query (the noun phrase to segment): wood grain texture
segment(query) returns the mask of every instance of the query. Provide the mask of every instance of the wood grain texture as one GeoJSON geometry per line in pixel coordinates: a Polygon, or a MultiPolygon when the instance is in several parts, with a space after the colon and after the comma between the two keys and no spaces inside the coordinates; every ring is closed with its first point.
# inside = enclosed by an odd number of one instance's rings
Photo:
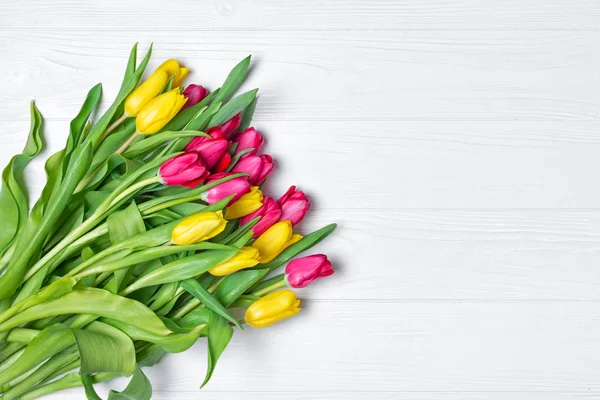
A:
{"type": "Polygon", "coordinates": [[[91,31],[110,29],[133,31],[150,27],[188,31],[193,30],[243,31],[268,29],[280,31],[297,30],[420,30],[598,30],[600,23],[600,11],[594,0],[464,0],[458,1],[436,0],[307,0],[290,2],[286,0],[217,0],[201,2],[193,0],[175,0],[165,7],[165,2],[160,0],[131,0],[127,1],[111,0],[82,2],[67,0],[49,2],[42,0],[21,0],[17,2],[3,1],[0,5],[0,29],[8,31],[24,27],[41,31],[50,30],[77,29],[91,31]],[[164,16],[168,8],[168,17],[164,16]]]}
{"type": "MultiPolygon", "coordinates": [[[[139,40],[141,49],[156,43],[151,69],[166,57],[176,57],[194,69],[190,80],[216,89],[234,63],[251,53],[256,64],[244,89],[261,88],[254,124],[268,136],[267,149],[277,160],[277,169],[265,190],[274,197],[296,183],[314,199],[314,208],[299,230],[305,232],[336,220],[340,226],[333,236],[313,250],[328,253],[338,273],[300,292],[305,310],[296,318],[268,329],[239,332],[224,355],[211,382],[202,392],[197,391],[205,368],[205,343],[200,343],[189,352],[171,356],[147,371],[154,384],[155,399],[328,400],[530,400],[597,399],[600,395],[597,372],[600,366],[600,189],[598,172],[600,168],[600,3],[590,0],[311,0],[291,2],[284,0],[145,1],[0,0],[0,165],[23,146],[28,128],[28,101],[34,97],[46,119],[47,155],[62,147],[69,124],[90,86],[103,81],[105,101],[116,95],[130,45],[139,40]]],[[[35,160],[27,171],[32,197],[38,194],[44,182],[43,160],[35,160]]],[[[81,399],[81,391],[73,390],[48,399],[81,399]]],[[[124,387],[125,380],[98,387],[105,398],[109,387],[124,387]]]]}
{"type": "Polygon", "coordinates": [[[0,52],[11,61],[0,64],[0,75],[12,82],[3,89],[5,99],[15,99],[4,104],[5,119],[16,120],[23,106],[31,98],[39,99],[40,107],[54,118],[73,118],[87,90],[99,81],[104,82],[106,95],[111,99],[116,93],[129,49],[133,42],[142,41],[144,49],[152,40],[155,44],[154,66],[162,59],[175,56],[195,68],[191,80],[214,88],[222,82],[230,68],[250,53],[254,55],[255,65],[251,79],[244,88],[261,88],[257,120],[314,121],[425,121],[598,120],[600,77],[596,70],[600,62],[600,32],[421,32],[287,31],[276,34],[266,31],[202,31],[187,35],[183,44],[177,31],[136,31],[104,30],[101,35],[94,31],[60,31],[49,35],[45,32],[24,29],[3,32],[0,52]]]}

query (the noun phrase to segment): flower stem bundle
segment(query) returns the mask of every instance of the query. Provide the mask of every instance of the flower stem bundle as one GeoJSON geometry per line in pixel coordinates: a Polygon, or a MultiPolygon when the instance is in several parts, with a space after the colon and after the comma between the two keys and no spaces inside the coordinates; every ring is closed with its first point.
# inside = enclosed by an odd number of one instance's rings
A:
{"type": "Polygon", "coordinates": [[[71,387],[83,387],[87,398],[97,400],[94,384],[121,376],[132,377],[123,392],[110,391],[108,398],[151,399],[152,386],[140,368],[155,365],[165,354],[183,352],[205,336],[208,344],[208,369],[202,385],[207,383],[237,327],[266,327],[300,312],[300,302],[293,291],[283,287],[300,288],[334,273],[328,258],[321,254],[297,257],[329,235],[336,228],[334,223],[302,237],[296,226],[310,209],[310,198],[293,186],[278,199],[264,194],[261,186],[276,166],[271,156],[261,153],[265,137],[250,125],[256,102],[257,90],[235,95],[249,69],[250,57],[242,60],[230,73],[221,87],[210,92],[204,86],[183,84],[189,70],[174,59],[163,62],[145,81],[142,77],[151,57],[151,48],[138,65],[136,44],[132,49],[119,93],[105,113],[92,119],[101,99],[102,85],[93,86],[71,124],[66,146],[48,158],[45,166],[47,181],[39,198],[30,210],[23,178],[24,167],[43,150],[42,115],[31,103],[31,129],[23,152],[13,158],[3,172],[0,194],[0,393],[2,399],[33,399],[71,387]],[[287,264],[284,274],[276,271],[287,264]]]}

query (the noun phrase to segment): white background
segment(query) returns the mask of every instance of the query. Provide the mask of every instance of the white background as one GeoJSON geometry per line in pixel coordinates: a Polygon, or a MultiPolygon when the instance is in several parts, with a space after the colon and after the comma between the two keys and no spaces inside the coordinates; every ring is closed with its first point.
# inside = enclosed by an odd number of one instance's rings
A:
{"type": "MultiPolygon", "coordinates": [[[[45,118],[49,152],[62,148],[70,119],[75,115],[88,89],[97,82],[104,83],[105,100],[115,97],[131,45],[139,40],[142,53],[153,40],[155,49],[150,71],[164,59],[175,56],[194,70],[189,81],[216,88],[239,60],[252,53],[254,68],[244,89],[261,88],[254,125],[268,136],[268,150],[279,163],[267,190],[276,196],[295,183],[314,198],[314,210],[301,228],[303,233],[337,220],[340,229],[317,250],[329,253],[338,273],[301,292],[305,310],[295,318],[267,329],[239,331],[219,363],[212,382],[199,393],[206,362],[205,342],[184,354],[169,356],[148,372],[158,399],[295,399],[442,400],[507,399],[547,400],[600,398],[600,3],[595,0],[182,0],[0,1],[0,160],[3,165],[23,147],[28,129],[28,101],[34,98],[45,118]]],[[[37,194],[44,183],[41,159],[28,170],[33,194],[37,194]]],[[[51,399],[81,399],[83,392],[76,390],[51,399]]]]}

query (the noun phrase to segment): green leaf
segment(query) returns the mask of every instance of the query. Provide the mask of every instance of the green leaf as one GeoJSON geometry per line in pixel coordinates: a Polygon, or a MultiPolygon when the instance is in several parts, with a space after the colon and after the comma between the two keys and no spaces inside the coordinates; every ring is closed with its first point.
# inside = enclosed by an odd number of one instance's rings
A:
{"type": "Polygon", "coordinates": [[[169,263],[141,277],[122,291],[120,295],[126,295],[144,287],[173,282],[183,280],[197,276],[222,263],[228,260],[236,254],[238,250],[212,250],[198,254],[179,259],[169,263]]]}
{"type": "Polygon", "coordinates": [[[109,393],[108,400],[150,400],[152,395],[152,387],[150,381],[137,365],[134,374],[130,382],[122,392],[117,392],[112,389],[109,393]]]}
{"type": "Polygon", "coordinates": [[[138,365],[143,366],[152,366],[159,362],[160,360],[167,352],[159,346],[155,344],[153,344],[138,352],[136,356],[137,358],[138,365]]]}
{"type": "Polygon", "coordinates": [[[73,145],[77,145],[82,142],[84,130],[90,116],[99,104],[102,94],[102,85],[99,83],[92,88],[88,93],[81,109],[76,117],[70,122],[70,138],[73,142],[73,145]]]}
{"type": "Polygon", "coordinates": [[[208,327],[208,366],[205,379],[201,386],[201,388],[207,384],[212,376],[218,360],[230,341],[233,334],[233,328],[229,325],[225,319],[213,313],[210,318],[210,321],[208,327]]]}
{"type": "Polygon", "coordinates": [[[237,321],[222,304],[218,301],[197,281],[193,279],[188,279],[181,282],[181,286],[188,292],[203,303],[207,308],[231,322],[241,329],[243,329],[237,321]]]}
{"type": "Polygon", "coordinates": [[[131,237],[133,237],[141,233],[146,232],[144,221],[137,206],[133,200],[128,207],[122,210],[111,213],[107,219],[108,230],[111,241],[114,244],[119,243],[131,237]]]}
{"type": "Polygon", "coordinates": [[[113,294],[105,290],[99,289],[86,288],[81,290],[75,290],[55,299],[30,307],[0,324],[0,332],[8,330],[27,322],[33,321],[38,319],[66,314],[92,314],[125,322],[144,330],[160,335],[168,334],[172,331],[167,328],[159,317],[144,305],[134,300],[113,294]]]}
{"type": "Polygon", "coordinates": [[[102,321],[118,329],[134,340],[140,340],[156,344],[169,353],[177,353],[185,351],[191,347],[198,339],[203,328],[203,326],[198,326],[184,333],[173,333],[166,335],[159,335],[153,334],[123,322],[110,319],[102,319],[102,321]]]}
{"type": "Polygon", "coordinates": [[[274,270],[287,262],[300,253],[312,247],[324,239],[335,230],[338,224],[330,224],[306,236],[296,243],[288,247],[273,260],[264,264],[260,264],[260,268],[269,268],[270,270],[274,270]]]}
{"type": "Polygon", "coordinates": [[[62,278],[52,283],[36,293],[27,297],[21,301],[15,302],[15,304],[0,315],[0,322],[4,322],[13,316],[31,307],[60,297],[67,293],[71,292],[77,281],[75,278],[62,278]]]}
{"type": "MultiPolygon", "coordinates": [[[[238,250],[232,247],[214,243],[205,242],[191,245],[179,246],[161,246],[147,249],[115,259],[113,258],[97,263],[81,272],[79,267],[68,274],[73,276],[76,272],[78,278],[94,274],[117,271],[130,266],[184,252],[202,250],[226,250],[231,251],[235,254],[238,250]]],[[[187,261],[186,265],[190,262],[196,262],[196,259],[203,258],[201,253],[195,259],[187,261]]],[[[169,272],[176,273],[178,268],[181,274],[181,264],[176,269],[175,267],[169,272]]],[[[155,284],[166,283],[168,282],[161,282],[159,283],[154,283],[144,286],[152,286],[155,284]]],[[[149,273],[144,276],[151,275],[149,273]]],[[[178,279],[172,280],[177,281],[178,279]]]]}
{"type": "Polygon", "coordinates": [[[213,100],[213,102],[224,102],[228,101],[241,85],[245,78],[247,74],[250,65],[251,57],[252,56],[248,56],[236,65],[227,77],[218,94],[213,100]]]}
{"type": "Polygon", "coordinates": [[[224,123],[235,116],[236,114],[240,113],[253,102],[256,97],[256,93],[258,92],[258,88],[253,90],[249,91],[242,94],[233,99],[220,108],[220,110],[213,116],[208,125],[212,127],[220,125],[224,123]]]}
{"type": "Polygon", "coordinates": [[[85,329],[71,329],[80,353],[81,361],[80,374],[88,374],[102,372],[113,372],[121,374],[125,376],[131,376],[135,369],[135,349],[132,341],[126,334],[115,328],[102,322],[94,321],[88,325],[85,329]]]}
{"type": "Polygon", "coordinates": [[[255,98],[244,110],[242,113],[241,117],[241,121],[240,125],[238,129],[239,132],[243,132],[245,130],[250,126],[253,116],[256,105],[256,103],[257,99],[255,98]]]}
{"type": "Polygon", "coordinates": [[[198,326],[208,324],[210,320],[211,311],[204,307],[200,307],[202,308],[197,308],[187,313],[187,314],[177,321],[178,325],[184,328],[188,329],[192,329],[198,326]]]}
{"type": "Polygon", "coordinates": [[[0,298],[4,298],[13,294],[21,285],[30,260],[35,254],[39,252],[47,236],[67,205],[77,184],[86,173],[93,153],[90,144],[80,146],[74,150],[63,182],[60,186],[62,190],[56,191],[56,197],[53,192],[44,215],[41,221],[30,220],[25,230],[16,243],[16,254],[9,264],[5,274],[0,277],[0,298]]]}
{"type": "Polygon", "coordinates": [[[27,194],[25,189],[21,182],[23,171],[29,162],[42,151],[44,145],[42,135],[42,127],[43,121],[40,114],[32,101],[31,106],[31,126],[28,138],[22,153],[13,157],[2,173],[2,188],[0,191],[0,221],[2,228],[0,231],[0,256],[4,253],[16,237],[17,233],[21,231],[26,223],[29,212],[29,208],[27,194]]]}
{"type": "Polygon", "coordinates": [[[13,365],[8,369],[0,373],[0,386],[9,382],[30,370],[48,358],[74,344],[74,338],[69,328],[62,324],[54,324],[40,332],[25,349],[23,353],[13,365]]]}
{"type": "MultiPolygon", "coordinates": [[[[131,201],[133,202],[125,209],[110,214],[107,220],[109,235],[113,244],[119,243],[129,238],[137,235],[146,231],[145,223],[135,201],[131,201]]],[[[121,289],[130,269],[124,269],[126,268],[115,271],[114,276],[107,286],[107,289],[113,293],[118,293],[121,289]]]]}
{"type": "Polygon", "coordinates": [[[215,299],[221,303],[224,307],[228,307],[233,303],[250,288],[262,279],[269,271],[269,269],[258,269],[256,270],[247,270],[239,271],[228,276],[221,282],[214,294],[215,299]]]}

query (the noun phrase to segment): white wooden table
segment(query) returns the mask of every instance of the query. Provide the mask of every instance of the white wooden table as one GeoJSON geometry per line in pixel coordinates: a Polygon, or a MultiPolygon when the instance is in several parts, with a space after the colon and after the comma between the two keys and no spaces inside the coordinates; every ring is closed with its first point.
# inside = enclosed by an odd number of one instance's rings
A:
{"type": "MultiPolygon", "coordinates": [[[[315,208],[302,228],[307,231],[335,220],[341,224],[338,232],[317,249],[329,253],[339,273],[301,292],[305,310],[294,319],[265,330],[250,330],[237,334],[217,367],[213,380],[201,393],[197,390],[207,362],[204,343],[183,354],[170,356],[149,371],[157,399],[292,399],[439,400],[508,399],[546,400],[599,398],[600,385],[600,3],[594,0],[218,0],[214,1],[106,0],[82,1],[0,0],[0,160],[3,166],[23,146],[28,128],[28,101],[34,98],[46,120],[49,154],[62,146],[69,123],[92,84],[103,82],[106,99],[115,97],[130,45],[139,40],[142,51],[153,41],[155,48],[151,69],[168,56],[180,59],[195,71],[189,80],[216,88],[236,61],[252,53],[255,67],[245,88],[260,87],[260,96],[254,125],[269,135],[268,151],[278,160],[278,170],[268,190],[276,194],[295,183],[315,198],[315,208]]],[[[44,181],[41,159],[28,168],[34,194],[39,193],[44,181]]],[[[50,399],[81,399],[83,392],[75,390],[50,399]]]]}

